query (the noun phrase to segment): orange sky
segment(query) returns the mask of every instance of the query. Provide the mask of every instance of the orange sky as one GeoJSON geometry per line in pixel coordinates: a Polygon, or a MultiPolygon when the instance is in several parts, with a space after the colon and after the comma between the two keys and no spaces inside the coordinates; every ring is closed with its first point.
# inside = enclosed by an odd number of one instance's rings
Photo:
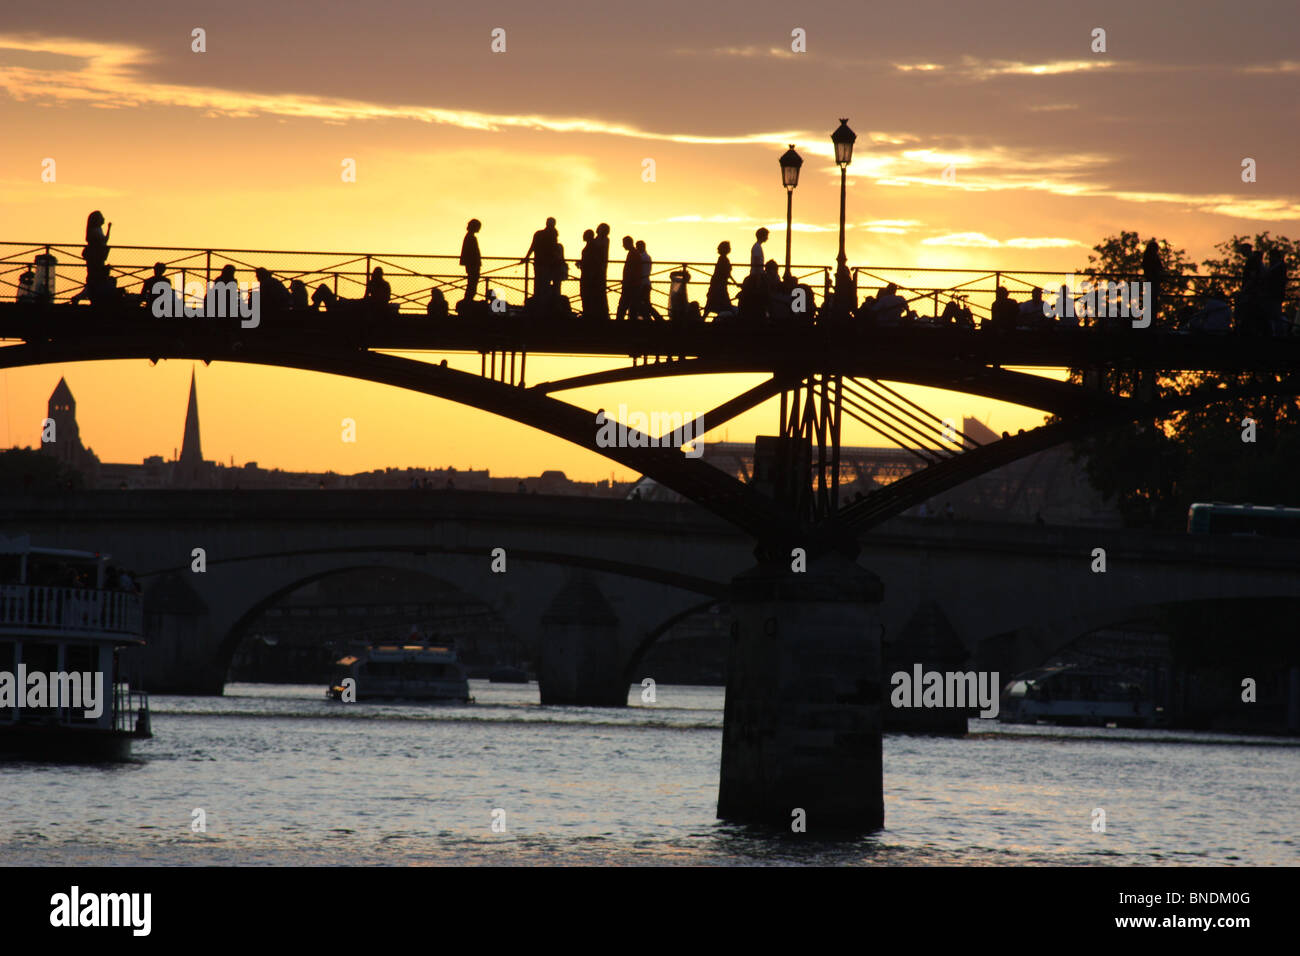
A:
{"type": "MultiPolygon", "coordinates": [[[[112,244],[456,254],[466,219],[481,218],[483,254],[520,256],[546,215],[555,215],[569,256],[577,256],[582,229],[603,221],[645,240],[656,259],[712,260],[717,241],[729,238],[740,264],[759,224],[774,229],[767,255],[783,257],[785,209],[776,158],[794,142],[806,161],[795,197],[795,262],[834,263],[839,179],[828,136],[841,115],[859,132],[847,199],[851,264],[1073,270],[1101,237],[1127,229],[1165,237],[1199,260],[1229,234],[1298,229],[1295,7],[1267,2],[1207,5],[1092,3],[1086,11],[1046,10],[1041,3],[996,2],[974,8],[918,3],[887,11],[856,4],[661,4],[654,7],[500,3],[456,13],[413,3],[270,5],[236,1],[222,6],[178,2],[146,17],[98,3],[50,4],[8,11],[0,35],[0,240],[79,242],[88,210],[99,207],[114,224],[112,244]],[[1258,182],[1241,183],[1241,158],[1257,160],[1258,182]],[[1090,51],[1094,27],[1107,29],[1107,53],[1090,51]],[[207,53],[191,52],[193,27],[207,30],[207,53]],[[340,181],[341,159],[356,159],[357,182],[340,181]],[[490,30],[506,29],[507,52],[492,53],[490,30]],[[57,181],[41,182],[42,159],[56,160],[57,181]],[[791,52],[793,29],[806,31],[807,52],[791,52]],[[655,160],[655,181],[642,181],[644,159],[655,160]]],[[[390,465],[488,467],[496,474],[530,474],[557,467],[578,478],[629,477],[603,459],[535,431],[438,400],[328,376],[219,364],[197,370],[206,458],[345,473],[390,465]],[[356,444],[340,441],[341,419],[358,421],[356,444]]],[[[191,363],[53,365],[0,373],[5,444],[34,444],[50,391],[63,374],[76,395],[83,439],[105,460],[134,461],[178,447],[191,363]]],[[[565,396],[587,406],[704,411],[754,380],[697,380],[614,386],[565,396]]],[[[1001,431],[1040,423],[1041,413],[920,389],[912,394],[943,418],[974,414],[1001,431]]],[[[776,428],[774,401],[726,426],[725,437],[743,441],[776,428]]],[[[594,367],[593,360],[529,360],[530,380],[594,367]]],[[[846,430],[847,443],[884,443],[864,428],[846,430]]],[[[452,364],[476,369],[478,357],[451,357],[452,364]]]]}

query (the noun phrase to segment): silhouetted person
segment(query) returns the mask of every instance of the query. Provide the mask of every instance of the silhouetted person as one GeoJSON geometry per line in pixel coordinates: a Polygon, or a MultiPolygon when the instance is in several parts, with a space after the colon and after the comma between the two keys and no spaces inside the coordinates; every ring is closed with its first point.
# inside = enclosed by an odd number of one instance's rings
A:
{"type": "Polygon", "coordinates": [[[268,270],[264,268],[255,269],[255,275],[258,280],[258,286],[261,307],[277,311],[287,309],[291,301],[289,292],[282,283],[268,270]]]}
{"type": "Polygon", "coordinates": [[[765,261],[764,257],[763,244],[769,237],[769,231],[761,226],[755,233],[757,240],[751,248],[750,275],[762,280],[765,261]]]}
{"type": "Polygon", "coordinates": [[[602,223],[597,226],[595,243],[598,251],[598,272],[593,277],[593,284],[598,283],[598,312],[592,318],[609,319],[607,298],[609,253],[610,247],[610,226],[606,223],[602,223]]]}
{"type": "Polygon", "coordinates": [[[991,320],[994,331],[1001,332],[1014,332],[1019,319],[1019,307],[1015,300],[1010,298],[1008,291],[1004,286],[998,286],[991,312],[991,320]]]}
{"type": "Polygon", "coordinates": [[[639,303],[642,317],[652,319],[656,321],[663,321],[663,317],[654,307],[651,301],[651,293],[652,289],[651,278],[653,267],[652,259],[649,254],[644,240],[638,240],[635,247],[641,260],[641,268],[639,292],[639,303]]]}
{"type": "Polygon", "coordinates": [[[373,306],[387,308],[391,298],[391,287],[385,278],[381,267],[375,267],[367,284],[363,299],[373,306]]]}
{"type": "Polygon", "coordinates": [[[684,263],[681,268],[670,273],[669,318],[675,321],[698,321],[701,317],[698,304],[690,301],[688,289],[690,274],[684,263]]]}
{"type": "Polygon", "coordinates": [[[626,255],[621,278],[620,298],[617,310],[617,320],[623,320],[625,316],[632,318],[638,317],[638,303],[641,269],[641,259],[631,236],[623,236],[622,245],[626,251],[626,255]]]}
{"type": "Polygon", "coordinates": [[[481,271],[481,256],[477,238],[477,234],[481,228],[481,222],[476,219],[471,219],[467,225],[466,234],[463,240],[459,263],[466,269],[466,301],[473,301],[476,295],[481,271]]]}
{"type": "Polygon", "coordinates": [[[293,279],[290,284],[290,307],[295,310],[307,310],[310,308],[306,284],[301,279],[293,279]]]}
{"type": "Polygon", "coordinates": [[[1261,305],[1267,333],[1275,335],[1285,334],[1286,325],[1282,315],[1282,307],[1286,292],[1288,276],[1284,253],[1281,248],[1275,247],[1268,252],[1268,265],[1259,279],[1261,305]]]}
{"type": "Polygon", "coordinates": [[[1155,238],[1151,238],[1146,245],[1142,259],[1143,280],[1150,284],[1150,297],[1148,301],[1149,316],[1154,323],[1158,319],[1160,302],[1165,271],[1162,261],[1159,246],[1155,238]]]}
{"type": "Polygon", "coordinates": [[[944,308],[943,315],[939,315],[939,324],[945,328],[962,328],[965,318],[962,314],[962,308],[958,303],[956,297],[948,300],[948,304],[944,308]]]}
{"type": "Polygon", "coordinates": [[[98,297],[103,297],[107,289],[109,272],[107,265],[109,250],[108,242],[111,232],[111,222],[105,230],[105,220],[102,212],[95,210],[88,217],[85,233],[85,245],[82,251],[82,256],[86,263],[87,275],[85,286],[72,300],[74,304],[83,298],[89,299],[93,305],[98,297]]]}
{"type": "Polygon", "coordinates": [[[558,300],[562,295],[562,283],[569,278],[569,268],[563,245],[557,242],[556,247],[552,286],[553,298],[558,300]]]}
{"type": "Polygon", "coordinates": [[[873,319],[876,325],[883,327],[895,327],[900,325],[907,306],[905,298],[898,294],[896,284],[890,282],[876,298],[871,310],[873,319]]]}
{"type": "MultiPolygon", "coordinates": [[[[430,299],[426,308],[426,314],[431,318],[447,318],[450,312],[448,304],[444,295],[440,289],[436,286],[431,288],[430,299]]],[[[468,303],[469,300],[464,300],[468,303]]]]}
{"type": "Polygon", "coordinates": [[[736,284],[732,276],[732,265],[729,259],[731,248],[729,241],[719,243],[718,250],[719,257],[710,280],[703,316],[707,317],[710,312],[720,316],[734,312],[735,308],[730,299],[730,285],[736,284]]]}
{"type": "Polygon", "coordinates": [[[327,312],[334,307],[338,300],[336,295],[326,284],[322,283],[313,291],[311,299],[311,305],[313,309],[317,309],[322,305],[327,312]]]}
{"type": "Polygon", "coordinates": [[[231,318],[239,315],[239,289],[234,265],[228,263],[222,267],[217,278],[210,283],[205,300],[204,315],[213,318],[231,318]]]}
{"type": "Polygon", "coordinates": [[[599,243],[593,230],[589,229],[583,232],[584,246],[579,259],[581,312],[585,319],[595,319],[600,317],[600,307],[599,302],[603,273],[599,243]]]}
{"type": "Polygon", "coordinates": [[[520,262],[525,262],[532,256],[536,278],[536,295],[548,295],[556,290],[556,261],[559,257],[558,246],[558,231],[556,227],[556,220],[552,217],[548,217],[544,228],[535,232],[527,252],[520,262]]]}
{"type": "Polygon", "coordinates": [[[1047,318],[1043,310],[1043,290],[1036,286],[1031,292],[1031,297],[1025,302],[1018,305],[1017,325],[1025,325],[1033,329],[1042,329],[1048,326],[1047,318]]]}
{"type": "MultiPolygon", "coordinates": [[[[166,276],[166,263],[158,262],[154,264],[153,275],[144,281],[139,297],[140,301],[147,309],[151,310],[156,300],[163,297],[174,297],[174,290],[170,281],[166,276]]],[[[169,302],[161,309],[166,310],[170,308],[173,303],[169,302]]],[[[176,315],[174,309],[171,314],[176,315]]]]}

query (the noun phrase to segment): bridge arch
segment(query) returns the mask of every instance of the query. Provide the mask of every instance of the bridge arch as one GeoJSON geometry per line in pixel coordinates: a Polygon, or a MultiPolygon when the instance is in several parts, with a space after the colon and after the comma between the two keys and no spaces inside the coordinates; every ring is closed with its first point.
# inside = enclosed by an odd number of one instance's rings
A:
{"type": "Polygon", "coordinates": [[[145,582],[184,572],[209,612],[209,635],[202,643],[209,685],[220,685],[240,644],[249,636],[251,624],[270,607],[304,586],[351,570],[378,569],[415,573],[449,586],[493,611],[513,638],[540,656],[547,651],[539,622],[575,572],[593,575],[607,600],[621,612],[614,637],[621,671],[626,670],[688,610],[710,603],[721,590],[720,584],[681,573],[592,556],[510,549],[506,574],[490,572],[490,558],[477,548],[376,543],[371,545],[257,553],[213,560],[203,575],[188,575],[189,567],[151,570],[139,576],[145,582]],[[655,619],[644,624],[639,610],[646,607],[655,608],[655,619]]]}

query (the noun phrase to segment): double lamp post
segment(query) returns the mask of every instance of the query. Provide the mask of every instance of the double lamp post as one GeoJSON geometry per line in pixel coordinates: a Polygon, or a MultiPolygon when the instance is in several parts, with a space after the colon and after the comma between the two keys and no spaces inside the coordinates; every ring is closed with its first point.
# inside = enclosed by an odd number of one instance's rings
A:
{"type": "MultiPolygon", "coordinates": [[[[831,135],[836,163],[840,167],[841,178],[839,224],[839,245],[835,289],[836,303],[843,305],[853,296],[852,279],[846,264],[845,235],[846,171],[851,160],[856,134],[847,126],[847,119],[841,118],[840,125],[831,135]]],[[[803,161],[792,144],[779,160],[782,173],[782,182],[787,192],[787,218],[785,264],[785,279],[791,279],[792,197],[794,188],[798,185],[799,174],[803,161]]]]}

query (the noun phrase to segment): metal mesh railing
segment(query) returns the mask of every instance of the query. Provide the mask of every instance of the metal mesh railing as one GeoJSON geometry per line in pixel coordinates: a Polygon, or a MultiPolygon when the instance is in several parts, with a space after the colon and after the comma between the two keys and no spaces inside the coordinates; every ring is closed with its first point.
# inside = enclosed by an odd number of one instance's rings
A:
{"type": "MultiPolygon", "coordinates": [[[[233,267],[236,282],[256,285],[255,268],[266,268],[286,286],[299,279],[311,290],[323,285],[342,299],[362,299],[372,269],[382,268],[395,305],[404,313],[423,313],[435,288],[453,309],[466,292],[466,277],[457,256],[243,249],[215,249],[111,245],[108,270],[118,289],[140,294],[160,261],[178,294],[191,287],[200,297],[225,266],[233,267]]],[[[950,300],[959,299],[977,321],[989,317],[997,287],[1006,286],[1012,298],[1023,302],[1034,287],[1042,288],[1048,300],[1073,275],[1073,292],[1085,281],[1141,282],[1142,275],[1069,273],[1037,270],[956,269],[858,265],[851,270],[858,301],[893,282],[916,317],[937,321],[950,300]]],[[[86,272],[81,243],[34,243],[0,242],[0,299],[12,301],[24,294],[23,274],[37,271],[37,257],[47,257],[41,284],[49,302],[62,303],[74,300],[85,286],[86,272]]],[[[1240,276],[1196,275],[1166,277],[1161,289],[1161,315],[1169,319],[1190,307],[1200,307],[1212,299],[1231,300],[1240,289],[1240,276]]],[[[532,262],[502,257],[483,257],[478,298],[483,299],[486,287],[512,307],[522,306],[537,286],[532,262]]],[[[661,260],[651,271],[651,303],[666,316],[673,273],[683,267],[690,274],[686,297],[704,305],[715,262],[661,260]]],[[[827,265],[792,265],[796,280],[813,288],[815,307],[831,292],[833,272],[827,265]]],[[[622,260],[613,249],[605,284],[611,313],[618,307],[622,260]]],[[[568,259],[570,276],[559,288],[580,311],[578,260],[568,259]]],[[[1300,280],[1288,282],[1283,311],[1289,318],[1300,300],[1300,280]]],[[[746,262],[732,264],[737,282],[748,272],[746,262]]],[[[1082,308],[1081,325],[1093,318],[1082,308]]],[[[736,287],[728,289],[734,304],[736,287]]]]}
{"type": "MultiPolygon", "coordinates": [[[[438,289],[452,308],[465,294],[468,279],[456,256],[242,249],[212,249],[111,245],[107,268],[118,289],[140,295],[154,275],[154,263],[161,263],[178,295],[191,287],[201,296],[227,265],[233,267],[236,282],[256,285],[255,269],[265,268],[286,285],[300,279],[310,292],[322,284],[341,299],[362,299],[368,278],[377,266],[391,287],[392,302],[404,313],[424,313],[434,288],[438,289]]],[[[54,260],[48,284],[50,302],[70,303],[86,285],[86,270],[79,243],[45,244],[0,242],[0,299],[12,301],[22,293],[22,274],[35,269],[38,256],[50,256],[54,260]]],[[[483,257],[477,298],[482,300],[488,287],[511,307],[522,306],[537,287],[533,262],[501,257],[483,257]]],[[[664,260],[651,267],[651,302],[661,314],[667,315],[672,273],[684,267],[690,276],[686,294],[704,304],[705,293],[715,262],[664,260]]],[[[819,293],[829,280],[830,270],[822,265],[792,265],[792,275],[819,293]]],[[[620,291],[621,259],[611,257],[605,284],[611,312],[616,308],[620,291]]],[[[567,259],[570,277],[561,283],[561,294],[569,296],[576,312],[580,307],[578,260],[567,259]]]]}

